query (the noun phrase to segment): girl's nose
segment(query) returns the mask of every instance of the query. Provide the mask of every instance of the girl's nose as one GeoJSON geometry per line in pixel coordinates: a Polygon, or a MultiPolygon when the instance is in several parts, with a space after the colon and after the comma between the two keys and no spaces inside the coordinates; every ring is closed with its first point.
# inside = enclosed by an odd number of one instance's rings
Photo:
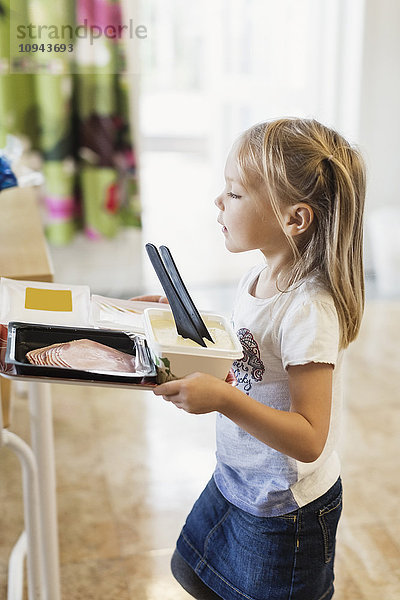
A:
{"type": "Polygon", "coordinates": [[[214,199],[214,204],[221,210],[223,210],[222,194],[219,194],[215,200],[214,199]]]}

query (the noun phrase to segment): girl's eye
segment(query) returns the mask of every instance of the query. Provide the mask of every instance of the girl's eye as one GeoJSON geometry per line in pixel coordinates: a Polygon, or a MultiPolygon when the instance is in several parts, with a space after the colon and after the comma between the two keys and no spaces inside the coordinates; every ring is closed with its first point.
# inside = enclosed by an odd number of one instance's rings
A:
{"type": "Polygon", "coordinates": [[[239,199],[242,197],[231,192],[228,192],[227,195],[228,196],[232,198],[233,199],[239,199]]]}

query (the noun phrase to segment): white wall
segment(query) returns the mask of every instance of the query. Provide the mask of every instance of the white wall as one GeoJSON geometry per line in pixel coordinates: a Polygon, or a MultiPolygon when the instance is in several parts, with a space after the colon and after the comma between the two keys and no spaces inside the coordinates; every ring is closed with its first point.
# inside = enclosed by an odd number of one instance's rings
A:
{"type": "MultiPolygon", "coordinates": [[[[365,0],[365,18],[362,64],[359,136],[359,142],[367,163],[366,241],[365,246],[365,264],[367,272],[374,271],[378,277],[378,287],[385,271],[385,281],[395,281],[396,273],[387,273],[389,265],[400,265],[400,250],[398,240],[397,223],[393,222],[393,217],[386,225],[386,230],[382,230],[374,213],[379,209],[387,206],[400,208],[400,186],[399,182],[400,160],[400,6],[399,0],[365,0]]],[[[396,279],[399,283],[399,273],[396,279]]]]}
{"type": "Polygon", "coordinates": [[[399,172],[400,168],[400,5],[399,0],[366,0],[365,13],[364,48],[362,66],[362,78],[360,116],[360,143],[366,155],[369,173],[368,184],[368,209],[386,204],[400,204],[399,172]]]}

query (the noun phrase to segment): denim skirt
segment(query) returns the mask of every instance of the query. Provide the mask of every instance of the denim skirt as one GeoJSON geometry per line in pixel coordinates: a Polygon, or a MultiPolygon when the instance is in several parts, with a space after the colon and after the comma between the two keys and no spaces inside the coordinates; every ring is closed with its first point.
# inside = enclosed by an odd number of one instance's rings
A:
{"type": "Polygon", "coordinates": [[[204,583],[225,600],[329,600],[333,595],[335,540],[337,527],[342,507],[342,487],[340,478],[322,497],[295,511],[281,516],[269,517],[258,517],[243,511],[227,501],[218,489],[212,478],[194,505],[177,541],[177,550],[204,583]]]}

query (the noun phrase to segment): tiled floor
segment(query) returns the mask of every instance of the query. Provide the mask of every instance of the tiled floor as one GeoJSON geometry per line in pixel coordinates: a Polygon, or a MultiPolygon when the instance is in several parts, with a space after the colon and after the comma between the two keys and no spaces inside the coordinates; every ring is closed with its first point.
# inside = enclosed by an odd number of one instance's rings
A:
{"type": "MultiPolygon", "coordinates": [[[[52,390],[54,409],[60,539],[60,552],[63,598],[70,600],[87,599],[113,599],[182,598],[169,573],[169,559],[176,537],[186,513],[212,471],[214,438],[213,433],[214,415],[196,419],[159,400],[150,392],[143,392],[56,385],[52,390]]],[[[19,465],[9,450],[2,450],[0,457],[0,503],[2,507],[0,519],[0,565],[4,568],[8,553],[22,526],[19,465]]],[[[13,398],[13,429],[28,440],[27,399],[13,398]]],[[[5,573],[0,569],[0,598],[5,597],[5,573]]]]}
{"type": "MultiPolygon", "coordinates": [[[[212,471],[214,463],[214,415],[195,416],[186,414],[148,392],[57,385],[52,387],[54,414],[61,571],[63,600],[188,600],[189,596],[175,583],[169,571],[169,561],[176,537],[187,513],[212,471]]],[[[400,519],[397,514],[400,485],[398,473],[400,414],[400,391],[397,355],[400,336],[400,303],[369,301],[361,335],[349,351],[346,379],[346,415],[342,449],[345,498],[343,515],[338,536],[336,600],[397,600],[400,596],[400,519]]],[[[21,477],[17,459],[4,448],[0,453],[0,597],[6,599],[6,567],[9,552],[22,528],[21,477]]],[[[13,430],[29,440],[27,398],[15,396],[13,402],[13,430]]]]}

